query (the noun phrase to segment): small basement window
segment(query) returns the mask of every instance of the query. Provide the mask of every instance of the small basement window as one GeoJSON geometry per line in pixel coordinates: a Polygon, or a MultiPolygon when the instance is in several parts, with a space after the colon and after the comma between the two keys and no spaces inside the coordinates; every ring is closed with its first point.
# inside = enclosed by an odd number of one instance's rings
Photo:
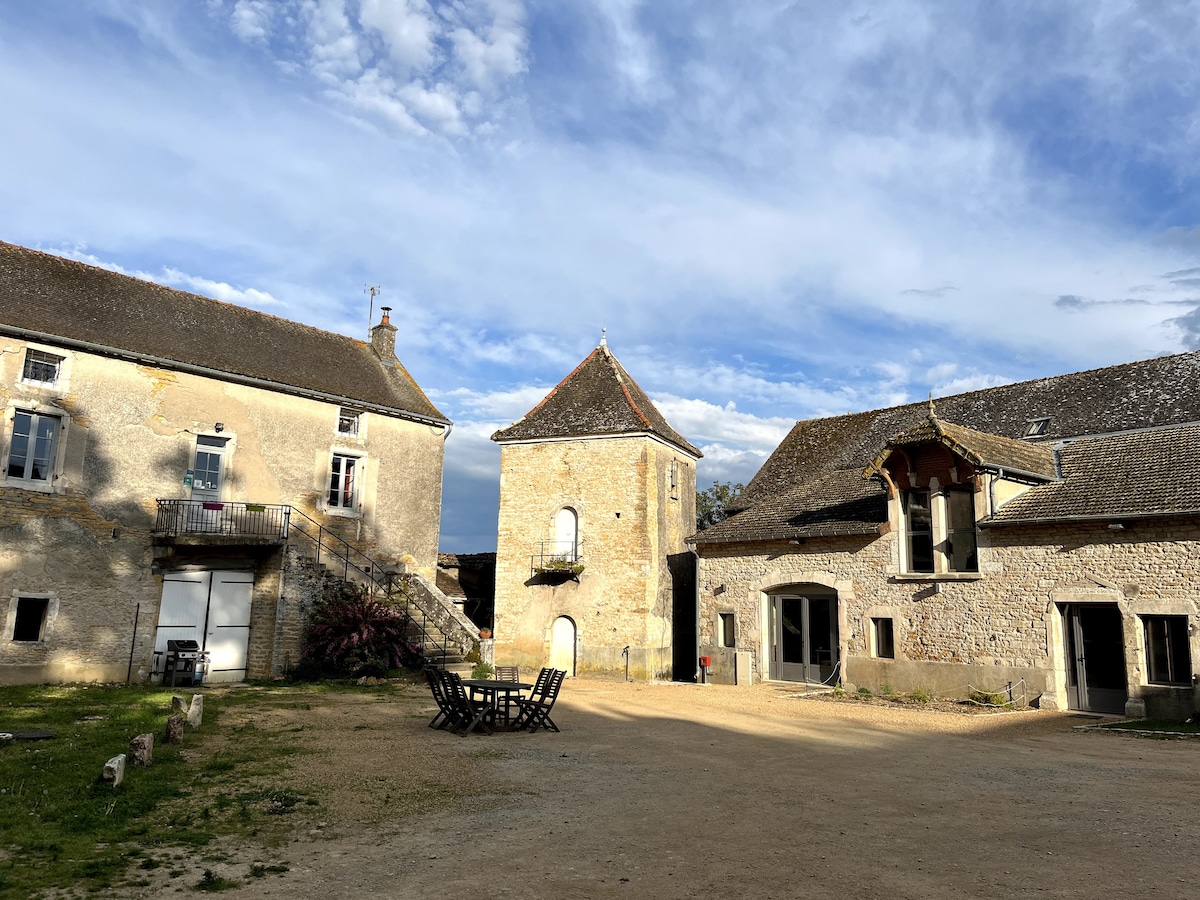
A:
{"type": "Polygon", "coordinates": [[[894,641],[894,629],[893,618],[871,618],[872,634],[872,655],[878,658],[895,659],[894,641]]]}
{"type": "Polygon", "coordinates": [[[719,645],[724,648],[734,648],[736,645],[736,618],[734,613],[730,612],[722,612],[718,614],[719,635],[718,633],[719,645]]]}
{"type": "Polygon", "coordinates": [[[50,599],[34,597],[18,597],[12,641],[38,642],[42,640],[50,599]]]}

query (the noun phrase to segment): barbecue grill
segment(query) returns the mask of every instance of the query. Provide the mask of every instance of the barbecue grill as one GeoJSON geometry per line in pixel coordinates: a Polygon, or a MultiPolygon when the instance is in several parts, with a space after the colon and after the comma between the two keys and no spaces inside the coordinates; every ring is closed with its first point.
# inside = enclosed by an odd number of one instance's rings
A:
{"type": "Polygon", "coordinates": [[[172,687],[200,685],[203,678],[206,654],[201,650],[198,642],[194,640],[168,640],[164,661],[162,685],[172,687]]]}

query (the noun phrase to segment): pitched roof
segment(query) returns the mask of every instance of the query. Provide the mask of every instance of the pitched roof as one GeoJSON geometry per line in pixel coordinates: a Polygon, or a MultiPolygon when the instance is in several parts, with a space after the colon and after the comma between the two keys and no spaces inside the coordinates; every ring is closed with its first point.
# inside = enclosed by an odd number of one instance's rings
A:
{"type": "MultiPolygon", "coordinates": [[[[937,399],[938,416],[955,423],[967,423],[976,431],[1019,441],[1026,432],[1031,420],[1049,417],[1049,424],[1036,442],[1051,442],[1064,438],[1200,422],[1200,351],[980,390],[937,399]]],[[[896,407],[798,422],[746,487],[740,500],[748,506],[783,492],[792,485],[828,471],[867,467],[890,438],[918,425],[928,415],[928,403],[920,402],[896,407]]]]}
{"type": "Polygon", "coordinates": [[[940,443],[977,468],[984,469],[1002,468],[1036,475],[1048,480],[1057,477],[1053,451],[1050,446],[988,434],[974,429],[941,420],[932,412],[927,418],[916,426],[889,439],[884,448],[864,472],[864,477],[877,474],[892,451],[897,448],[928,442],[940,443]]]}
{"type": "Polygon", "coordinates": [[[204,369],[211,377],[267,382],[276,389],[344,401],[394,415],[441,423],[450,421],[431,403],[402,364],[382,364],[369,343],[233,305],[192,294],[0,241],[0,331],[34,340],[145,359],[159,366],[204,369]]]}
{"type": "Polygon", "coordinates": [[[671,427],[642,390],[616,359],[606,345],[598,347],[533,409],[517,422],[494,433],[491,440],[498,442],[650,433],[699,459],[702,453],[671,427]]]}
{"type": "Polygon", "coordinates": [[[1064,480],[1034,487],[1001,507],[983,525],[1001,525],[1031,522],[1097,518],[1134,517],[1200,513],[1200,426],[1194,425],[1082,439],[1066,443],[1059,452],[1064,480]]]}
{"type": "Polygon", "coordinates": [[[780,540],[827,535],[877,534],[881,524],[887,521],[887,495],[878,481],[865,479],[860,469],[854,468],[822,474],[732,516],[697,534],[690,542],[700,544],[729,543],[747,540],[780,540]]]}

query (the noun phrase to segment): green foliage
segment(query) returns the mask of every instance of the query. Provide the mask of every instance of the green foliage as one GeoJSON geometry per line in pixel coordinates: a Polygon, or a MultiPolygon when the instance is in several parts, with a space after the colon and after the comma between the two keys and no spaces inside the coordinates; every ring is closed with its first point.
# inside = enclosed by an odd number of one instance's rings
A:
{"type": "Polygon", "coordinates": [[[538,573],[561,573],[575,575],[581,574],[585,568],[584,563],[566,556],[550,556],[541,560],[535,568],[538,573]]]}
{"type": "Polygon", "coordinates": [[[494,667],[483,661],[476,663],[472,671],[472,678],[479,680],[489,679],[494,673],[494,667]]]}
{"type": "Polygon", "coordinates": [[[299,680],[313,680],[323,677],[386,677],[388,670],[395,668],[419,668],[422,662],[419,646],[409,640],[410,620],[407,613],[392,603],[370,595],[364,587],[348,582],[334,582],[310,611],[302,649],[301,664],[293,674],[299,680]]]}
{"type": "Polygon", "coordinates": [[[895,697],[895,692],[891,684],[885,682],[882,686],[880,692],[882,696],[889,699],[895,697]]]}
{"type": "Polygon", "coordinates": [[[970,701],[981,705],[994,706],[1006,706],[1010,703],[1006,692],[994,692],[974,689],[969,692],[968,698],[970,701]]]}
{"type": "Polygon", "coordinates": [[[922,687],[918,687],[909,693],[909,698],[916,703],[925,704],[929,703],[933,698],[932,692],[927,689],[922,687]]]}
{"type": "Polygon", "coordinates": [[[730,507],[734,505],[744,488],[742,483],[719,482],[714,481],[712,487],[696,493],[696,503],[697,529],[702,530],[716,524],[728,517],[730,507]]]}
{"type": "Polygon", "coordinates": [[[861,697],[865,698],[869,698],[873,696],[871,689],[865,686],[857,688],[857,694],[861,697]]]}
{"type": "Polygon", "coordinates": [[[841,698],[845,697],[846,693],[844,688],[842,684],[838,682],[833,688],[831,692],[833,696],[837,698],[841,698]]]}
{"type": "Polygon", "coordinates": [[[195,885],[195,890],[203,892],[216,892],[230,889],[238,886],[237,882],[215,874],[209,869],[205,869],[202,877],[199,882],[195,885]]]}

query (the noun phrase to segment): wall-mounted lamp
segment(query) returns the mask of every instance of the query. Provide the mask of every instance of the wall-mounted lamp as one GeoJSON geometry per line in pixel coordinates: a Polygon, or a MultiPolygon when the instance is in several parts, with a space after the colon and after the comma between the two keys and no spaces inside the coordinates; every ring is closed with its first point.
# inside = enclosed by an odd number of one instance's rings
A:
{"type": "Polygon", "coordinates": [[[225,425],[221,422],[216,422],[214,427],[215,432],[220,433],[224,431],[225,425]]]}

